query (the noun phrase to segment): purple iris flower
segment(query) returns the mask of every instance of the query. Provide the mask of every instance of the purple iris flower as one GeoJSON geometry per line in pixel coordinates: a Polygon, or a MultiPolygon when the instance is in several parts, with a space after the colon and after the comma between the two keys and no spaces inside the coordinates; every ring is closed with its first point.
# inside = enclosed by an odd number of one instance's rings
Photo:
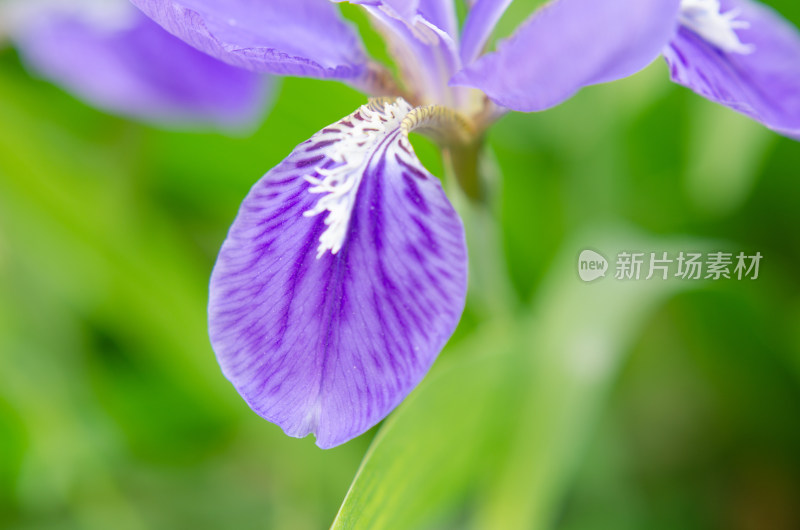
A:
{"type": "Polygon", "coordinates": [[[37,75],[63,87],[77,97],[108,112],[171,127],[208,126],[230,130],[257,124],[264,112],[268,93],[266,76],[237,68],[204,54],[165,31],[126,0],[6,0],[0,4],[0,36],[6,34],[18,50],[22,61],[37,75]]]}
{"type": "Polygon", "coordinates": [[[800,140],[800,34],[797,29],[768,7],[749,0],[682,0],[678,32],[663,52],[669,66],[672,80],[688,87],[706,98],[734,109],[789,137],[800,140]]]}
{"type": "MultiPolygon", "coordinates": [[[[458,26],[453,0],[358,0],[386,41],[399,69],[401,80],[367,57],[356,34],[327,0],[131,0],[171,33],[214,57],[252,71],[340,80],[377,98],[298,145],[288,157],[259,180],[246,197],[222,247],[211,278],[209,310],[210,338],[223,371],[253,410],[297,438],[314,432],[318,447],[330,448],[361,434],[385,417],[421,380],[456,327],[464,305],[467,283],[467,252],[462,224],[436,179],[418,161],[407,135],[414,130],[433,136],[452,161],[461,185],[470,196],[481,196],[473,163],[487,127],[507,110],[541,111],[563,102],[585,86],[611,81],[633,74],[687,37],[688,3],[673,0],[556,0],[535,11],[496,51],[484,53],[490,34],[511,0],[472,1],[462,28],[458,26]]],[[[693,34],[706,38],[708,33],[693,27],[693,34]]]]}

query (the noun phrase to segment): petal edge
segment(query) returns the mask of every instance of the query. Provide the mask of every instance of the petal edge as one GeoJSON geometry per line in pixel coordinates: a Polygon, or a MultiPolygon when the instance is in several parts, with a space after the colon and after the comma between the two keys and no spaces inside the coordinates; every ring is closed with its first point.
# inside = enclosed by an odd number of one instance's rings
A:
{"type": "Polygon", "coordinates": [[[724,12],[738,10],[738,19],[749,24],[749,28],[737,30],[742,42],[754,48],[751,53],[744,54],[720,50],[689,29],[683,27],[662,53],[669,67],[672,81],[687,87],[709,100],[724,105],[749,117],[780,133],[795,139],[800,139],[800,32],[769,7],[744,0],[727,0],[720,3],[724,12]]]}
{"type": "Polygon", "coordinates": [[[656,58],[676,30],[679,0],[652,0],[645,2],[625,0],[555,0],[539,9],[521,25],[511,38],[501,43],[496,52],[486,54],[454,76],[451,84],[473,87],[482,90],[497,104],[515,110],[527,112],[544,110],[565,101],[583,87],[626,77],[645,67],[656,58]]]}
{"type": "Polygon", "coordinates": [[[201,51],[235,66],[254,71],[285,75],[356,80],[365,74],[366,58],[357,35],[341,18],[333,6],[325,0],[275,0],[268,2],[255,2],[251,0],[228,0],[224,3],[210,0],[131,0],[131,2],[168,31],[201,51]]]}

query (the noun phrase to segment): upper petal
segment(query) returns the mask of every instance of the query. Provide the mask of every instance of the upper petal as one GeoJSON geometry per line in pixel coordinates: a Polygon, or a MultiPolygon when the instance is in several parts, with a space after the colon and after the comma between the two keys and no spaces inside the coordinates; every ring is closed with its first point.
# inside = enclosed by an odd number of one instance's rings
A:
{"type": "Polygon", "coordinates": [[[690,88],[702,96],[738,111],[781,133],[800,139],[800,32],[768,7],[745,0],[727,0],[721,2],[722,12],[726,13],[733,9],[739,9],[738,21],[749,23],[749,27],[736,30],[742,44],[750,48],[749,54],[721,50],[692,31],[682,27],[663,52],[669,66],[672,80],[690,88]]]}
{"type": "Polygon", "coordinates": [[[140,9],[169,31],[200,50],[231,64],[251,70],[277,74],[355,80],[366,74],[366,58],[357,35],[340,17],[335,7],[327,0],[271,0],[267,2],[256,0],[130,0],[140,9]]]}
{"type": "Polygon", "coordinates": [[[377,7],[384,7],[409,24],[413,24],[414,18],[419,14],[431,23],[449,34],[453,39],[457,39],[457,21],[454,0],[331,0],[337,2],[345,1],[354,4],[377,7]]]}
{"type": "Polygon", "coordinates": [[[469,65],[480,55],[494,28],[512,0],[477,0],[468,12],[462,33],[460,53],[461,60],[464,65],[469,65]]]}
{"type": "Polygon", "coordinates": [[[458,23],[455,10],[455,4],[453,0],[419,0],[418,12],[433,24],[447,33],[456,41],[458,38],[458,23]]]}
{"type": "Polygon", "coordinates": [[[350,3],[362,5],[369,14],[386,41],[390,52],[398,64],[406,88],[416,105],[438,104],[453,107],[462,106],[462,89],[453,89],[446,84],[450,78],[460,67],[456,41],[452,33],[439,26],[426,16],[425,11],[432,13],[439,23],[455,25],[454,16],[448,17],[440,4],[447,0],[429,0],[405,2],[397,0],[349,0],[350,3]]]}
{"type": "Polygon", "coordinates": [[[496,52],[485,55],[456,75],[451,83],[481,89],[498,104],[515,110],[540,111],[563,102],[584,86],[618,79],[635,73],[656,58],[676,30],[679,0],[556,0],[541,8],[525,21],[512,37],[501,44],[496,52]]]}
{"type": "Polygon", "coordinates": [[[123,12],[117,11],[113,19],[99,12],[55,9],[33,11],[18,20],[13,39],[24,62],[39,75],[59,85],[91,104],[110,112],[163,124],[211,124],[224,127],[232,127],[254,123],[262,116],[266,99],[266,89],[264,76],[232,67],[194,49],[168,33],[131,6],[122,3],[123,12]]]}
{"type": "Polygon", "coordinates": [[[209,308],[210,336],[222,370],[256,413],[281,426],[288,435],[302,437],[313,431],[321,448],[336,446],[362,433],[382,419],[420,381],[457,325],[464,304],[466,287],[466,250],[462,225],[435,178],[418,162],[401,123],[410,106],[400,99],[395,103],[373,103],[324,129],[299,146],[256,184],[244,201],[218,257],[211,280],[209,308]]]}
{"type": "Polygon", "coordinates": [[[364,5],[371,5],[379,7],[384,6],[389,8],[399,16],[405,20],[410,22],[417,13],[420,2],[420,0],[355,0],[350,3],[356,3],[364,5]]]}

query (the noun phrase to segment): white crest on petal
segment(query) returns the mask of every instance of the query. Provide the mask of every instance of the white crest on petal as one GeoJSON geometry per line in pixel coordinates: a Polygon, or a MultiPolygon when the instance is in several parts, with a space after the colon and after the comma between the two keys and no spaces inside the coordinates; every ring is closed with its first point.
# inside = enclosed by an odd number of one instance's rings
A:
{"type": "Polygon", "coordinates": [[[723,51],[730,53],[748,54],[754,52],[755,45],[742,43],[735,29],[746,29],[750,27],[750,22],[735,19],[741,14],[739,9],[732,9],[722,14],[719,0],[681,0],[680,23],[697,34],[711,44],[723,51]]]}
{"type": "Polygon", "coordinates": [[[344,242],[362,178],[374,159],[374,155],[383,156],[379,151],[390,147],[392,142],[386,142],[389,136],[404,135],[408,132],[401,127],[402,120],[413,109],[405,100],[399,98],[394,101],[376,100],[360,107],[357,111],[313,136],[304,146],[309,155],[318,152],[326,156],[332,163],[326,168],[318,169],[311,175],[305,175],[304,179],[313,185],[307,189],[309,193],[322,195],[314,207],[303,214],[308,217],[328,212],[324,222],[328,226],[320,237],[317,252],[318,259],[329,249],[333,255],[340,250],[344,242]]]}

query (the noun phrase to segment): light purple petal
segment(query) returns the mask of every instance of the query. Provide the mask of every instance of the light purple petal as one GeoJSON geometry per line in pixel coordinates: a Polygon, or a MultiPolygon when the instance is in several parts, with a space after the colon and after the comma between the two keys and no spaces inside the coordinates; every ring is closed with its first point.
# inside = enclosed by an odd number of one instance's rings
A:
{"type": "Polygon", "coordinates": [[[466,286],[466,252],[463,227],[436,179],[419,163],[400,123],[411,107],[400,99],[394,105],[373,103],[324,129],[296,148],[283,162],[267,173],[248,194],[221,250],[211,279],[209,310],[210,337],[224,373],[256,413],[277,424],[290,436],[302,437],[315,432],[318,446],[328,449],[361,434],[386,416],[420,381],[455,328],[464,305],[466,286]],[[353,201],[350,216],[316,207],[334,199],[345,205],[353,201]],[[320,191],[324,179],[344,193],[338,197],[320,191]],[[343,226],[342,237],[326,239],[343,226]]]}
{"type": "Polygon", "coordinates": [[[335,6],[325,0],[130,0],[149,16],[169,31],[198,49],[233,65],[255,71],[286,75],[341,79],[355,82],[366,73],[366,59],[357,34],[341,18],[335,6]]]}
{"type": "Polygon", "coordinates": [[[463,27],[460,53],[462,64],[468,65],[478,58],[496,25],[512,0],[478,0],[469,11],[463,27]]]}
{"type": "Polygon", "coordinates": [[[457,107],[461,104],[459,90],[448,87],[448,81],[460,67],[460,63],[456,43],[449,34],[419,14],[407,19],[402,16],[384,2],[359,1],[373,18],[377,28],[383,35],[393,56],[397,62],[406,86],[415,98],[415,104],[421,105],[434,104],[457,107]]]}
{"type": "Polygon", "coordinates": [[[458,23],[455,10],[455,4],[453,0],[419,0],[418,12],[427,20],[450,35],[453,40],[458,40],[458,23]]]}
{"type": "Polygon", "coordinates": [[[437,104],[456,107],[461,104],[461,89],[454,89],[448,86],[448,81],[460,68],[455,30],[451,33],[428,18],[423,11],[427,10],[442,24],[455,26],[454,11],[451,17],[441,4],[448,0],[414,0],[409,2],[385,0],[349,0],[349,3],[362,5],[372,18],[378,30],[384,37],[390,52],[399,66],[404,84],[417,105],[437,104]]]}
{"type": "Polygon", "coordinates": [[[644,67],[657,57],[676,29],[679,0],[557,0],[541,8],[523,23],[514,36],[501,44],[496,52],[483,56],[454,77],[452,84],[470,86],[482,90],[499,105],[522,111],[540,111],[559,104],[573,95],[582,87],[628,76],[644,67]]]}
{"type": "Polygon", "coordinates": [[[664,57],[669,65],[672,80],[689,88],[712,101],[725,105],[746,115],[781,133],[800,139],[800,32],[767,6],[743,0],[723,0],[721,4],[723,14],[735,8],[741,10],[737,20],[749,22],[750,28],[736,30],[742,44],[754,46],[754,50],[747,54],[725,52],[713,46],[688,29],[682,27],[677,35],[664,50],[664,57]]]}
{"type": "Polygon", "coordinates": [[[407,21],[411,21],[418,11],[420,0],[355,0],[350,3],[355,3],[365,5],[381,6],[382,5],[390,8],[398,15],[407,21]]]}
{"type": "Polygon", "coordinates": [[[232,67],[196,50],[169,34],[131,6],[130,15],[122,25],[104,26],[75,12],[43,11],[17,29],[15,41],[24,62],[39,75],[61,86],[86,102],[109,112],[168,125],[208,124],[224,127],[235,127],[254,123],[262,116],[266,98],[265,80],[263,76],[232,67]]]}
{"type": "Polygon", "coordinates": [[[403,21],[412,25],[416,16],[421,15],[428,21],[447,33],[455,40],[457,36],[457,19],[455,11],[455,5],[453,0],[332,0],[336,2],[346,1],[350,3],[379,8],[383,7],[403,21]]]}

